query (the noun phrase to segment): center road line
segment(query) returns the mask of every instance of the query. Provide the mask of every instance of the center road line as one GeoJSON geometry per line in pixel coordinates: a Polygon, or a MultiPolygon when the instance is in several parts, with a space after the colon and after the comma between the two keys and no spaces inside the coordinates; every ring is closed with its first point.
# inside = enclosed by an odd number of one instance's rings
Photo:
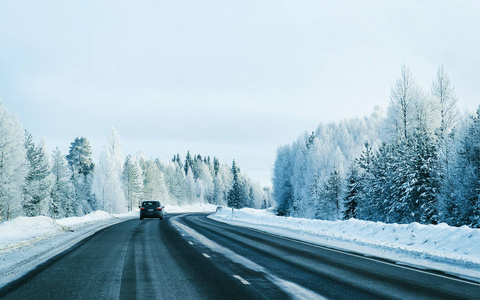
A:
{"type": "Polygon", "coordinates": [[[205,253],[202,253],[204,257],[208,258],[212,258],[207,254],[205,253]]]}
{"type": "Polygon", "coordinates": [[[250,285],[250,283],[246,280],[240,276],[238,275],[233,275],[233,277],[237,279],[242,283],[245,285],[250,285]]]}

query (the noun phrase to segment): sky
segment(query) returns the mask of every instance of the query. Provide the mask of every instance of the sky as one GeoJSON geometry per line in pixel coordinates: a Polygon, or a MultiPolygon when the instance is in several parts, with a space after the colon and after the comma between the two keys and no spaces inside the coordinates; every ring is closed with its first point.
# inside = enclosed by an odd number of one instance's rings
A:
{"type": "Polygon", "coordinates": [[[439,65],[443,65],[455,89],[460,109],[472,112],[480,105],[479,71],[480,67],[480,1],[406,1],[236,0],[232,1],[94,0],[0,0],[0,97],[10,112],[18,116],[23,126],[39,141],[43,138],[51,150],[58,148],[67,155],[71,141],[83,135],[91,142],[94,159],[98,159],[113,126],[119,133],[125,154],[137,155],[141,148],[147,157],[169,159],[178,152],[184,158],[187,152],[218,157],[221,162],[230,164],[234,158],[243,172],[264,184],[269,184],[277,147],[292,142],[305,131],[314,131],[318,124],[369,115],[375,106],[387,109],[391,87],[400,73],[401,64],[407,64],[420,87],[429,92],[439,65]]]}

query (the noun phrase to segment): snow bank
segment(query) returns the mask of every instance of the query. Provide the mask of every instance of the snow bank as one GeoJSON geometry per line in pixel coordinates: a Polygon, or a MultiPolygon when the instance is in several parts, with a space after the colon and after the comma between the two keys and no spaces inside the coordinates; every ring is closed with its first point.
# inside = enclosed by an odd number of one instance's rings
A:
{"type": "Polygon", "coordinates": [[[7,251],[24,246],[55,236],[64,232],[73,231],[79,228],[97,223],[115,219],[119,217],[128,216],[128,214],[122,215],[114,215],[101,211],[97,211],[81,217],[75,217],[60,219],[57,220],[42,216],[34,217],[19,217],[13,220],[1,223],[0,224],[0,252],[7,251]]]}
{"type": "Polygon", "coordinates": [[[451,227],[446,224],[432,225],[422,225],[418,223],[406,224],[389,224],[351,219],[346,221],[328,221],[276,216],[270,211],[249,209],[235,210],[233,214],[231,209],[224,209],[210,216],[216,220],[257,229],[284,236],[318,244],[368,255],[382,257],[399,262],[452,273],[480,281],[480,230],[467,227],[451,227]]]}
{"type": "Polygon", "coordinates": [[[203,204],[199,203],[199,204],[184,205],[180,206],[174,205],[165,205],[165,212],[168,213],[177,213],[198,212],[215,212],[217,207],[216,205],[210,204],[203,204]]]}

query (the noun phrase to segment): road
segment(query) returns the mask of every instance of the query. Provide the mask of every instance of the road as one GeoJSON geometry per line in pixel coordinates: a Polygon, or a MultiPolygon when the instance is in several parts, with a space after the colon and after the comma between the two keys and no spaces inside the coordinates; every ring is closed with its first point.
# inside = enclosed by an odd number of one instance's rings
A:
{"type": "Polygon", "coordinates": [[[181,214],[177,215],[166,215],[163,221],[155,219],[129,220],[107,228],[86,239],[69,250],[42,265],[21,279],[0,290],[0,299],[289,299],[293,298],[318,299],[474,299],[480,297],[480,285],[454,277],[398,265],[384,260],[371,258],[327,248],[244,228],[232,226],[208,219],[205,214],[181,214]]]}

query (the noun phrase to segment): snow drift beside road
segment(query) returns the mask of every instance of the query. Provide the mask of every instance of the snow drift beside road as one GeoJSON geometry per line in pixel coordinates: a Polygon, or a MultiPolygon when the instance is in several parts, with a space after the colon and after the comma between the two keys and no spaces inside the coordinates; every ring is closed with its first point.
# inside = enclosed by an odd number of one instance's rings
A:
{"type": "Polygon", "coordinates": [[[78,228],[96,223],[105,221],[116,218],[115,216],[101,211],[96,211],[84,216],[60,219],[57,220],[42,216],[34,217],[19,217],[13,220],[1,223],[0,226],[0,252],[27,245],[68,231],[72,231],[78,228]]]}
{"type": "Polygon", "coordinates": [[[389,224],[351,219],[346,221],[328,221],[276,216],[271,212],[246,208],[241,210],[235,210],[233,215],[231,209],[224,209],[209,217],[213,219],[233,224],[257,229],[275,234],[313,243],[373,256],[381,257],[398,262],[452,273],[480,281],[480,230],[467,227],[451,227],[446,224],[432,225],[422,225],[418,223],[404,224],[389,224]]]}

